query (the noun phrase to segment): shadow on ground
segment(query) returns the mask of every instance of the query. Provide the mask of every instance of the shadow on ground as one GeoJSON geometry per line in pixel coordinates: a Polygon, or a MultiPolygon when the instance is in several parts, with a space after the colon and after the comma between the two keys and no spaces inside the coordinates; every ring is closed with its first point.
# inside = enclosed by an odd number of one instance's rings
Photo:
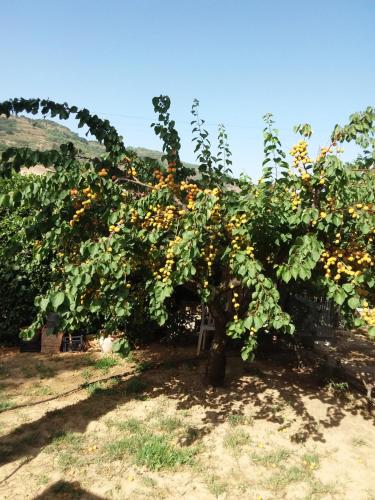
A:
{"type": "Polygon", "coordinates": [[[97,360],[96,353],[92,352],[80,353],[61,353],[53,355],[47,355],[39,353],[17,353],[14,355],[0,357],[0,378],[7,379],[7,387],[8,391],[16,390],[27,381],[42,380],[47,380],[59,375],[61,373],[82,369],[93,366],[97,360]]]}
{"type": "Polygon", "coordinates": [[[243,363],[238,357],[230,360],[226,387],[218,389],[209,388],[203,383],[204,363],[197,360],[175,366],[152,369],[145,372],[119,381],[117,385],[108,389],[96,391],[85,399],[56,410],[50,411],[32,422],[20,425],[10,433],[0,438],[0,466],[25,457],[34,457],[53,440],[58,433],[67,432],[84,433],[89,423],[98,419],[133,398],[155,398],[162,395],[177,402],[177,409],[187,410],[197,406],[204,410],[203,422],[206,434],[216,425],[226,420],[230,413],[242,414],[249,403],[253,406],[252,418],[274,422],[281,427],[285,424],[283,415],[274,410],[279,404],[287,404],[292,410],[300,425],[297,432],[291,436],[291,441],[304,442],[308,440],[325,442],[323,430],[340,425],[346,414],[360,415],[363,419],[375,421],[368,411],[364,399],[358,399],[348,407],[348,402],[331,394],[319,386],[316,379],[310,370],[301,371],[283,366],[278,366],[273,362],[256,362],[251,365],[243,363]],[[326,418],[318,419],[308,408],[310,400],[318,400],[326,405],[326,418]],[[139,394],[140,386],[144,392],[139,394]]]}
{"type": "Polygon", "coordinates": [[[69,482],[60,480],[49,487],[39,495],[33,498],[36,500],[52,500],[73,499],[96,500],[104,500],[104,498],[93,494],[81,488],[79,481],[69,482]]]}

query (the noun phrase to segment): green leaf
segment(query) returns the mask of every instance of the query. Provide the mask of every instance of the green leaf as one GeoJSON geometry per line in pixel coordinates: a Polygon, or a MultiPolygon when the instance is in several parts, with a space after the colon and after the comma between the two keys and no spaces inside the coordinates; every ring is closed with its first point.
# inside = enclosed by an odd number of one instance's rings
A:
{"type": "Polygon", "coordinates": [[[291,277],[291,273],[289,269],[285,269],[283,273],[282,274],[282,278],[284,282],[285,280],[285,283],[288,283],[290,280],[292,276],[291,277]]]}
{"type": "Polygon", "coordinates": [[[41,299],[40,304],[40,308],[42,312],[44,312],[46,311],[50,301],[49,297],[45,297],[41,299]]]}
{"type": "Polygon", "coordinates": [[[65,298],[65,294],[62,292],[58,292],[51,296],[51,303],[54,310],[57,311],[59,308],[63,303],[65,298]]]}
{"type": "Polygon", "coordinates": [[[353,296],[355,297],[351,297],[348,301],[348,304],[350,308],[354,310],[355,309],[360,306],[360,301],[358,297],[357,296],[353,296]]]}
{"type": "Polygon", "coordinates": [[[7,207],[9,206],[10,198],[8,194],[1,194],[0,197],[0,206],[3,207],[7,207]]]}
{"type": "Polygon", "coordinates": [[[347,295],[343,289],[338,289],[335,294],[334,297],[335,302],[339,305],[342,305],[344,302],[347,296],[347,295]]]}
{"type": "Polygon", "coordinates": [[[263,326],[264,322],[262,321],[262,317],[259,316],[259,315],[254,317],[254,325],[256,330],[258,330],[263,326]]]}
{"type": "Polygon", "coordinates": [[[368,333],[371,338],[375,337],[375,326],[373,326],[369,328],[368,333]]]}

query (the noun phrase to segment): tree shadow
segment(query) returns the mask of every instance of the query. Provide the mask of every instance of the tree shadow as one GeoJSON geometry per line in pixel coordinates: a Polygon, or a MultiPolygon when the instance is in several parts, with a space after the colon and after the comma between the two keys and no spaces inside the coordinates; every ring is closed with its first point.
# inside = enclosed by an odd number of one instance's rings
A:
{"type": "Polygon", "coordinates": [[[211,431],[217,425],[225,421],[231,413],[246,414],[248,404],[252,407],[252,419],[276,423],[280,428],[287,423],[283,415],[274,409],[282,404],[290,408],[299,424],[298,430],[290,436],[291,441],[304,442],[308,440],[325,442],[324,430],[333,427],[337,427],[347,414],[358,415],[374,423],[374,417],[368,412],[364,399],[358,399],[352,406],[347,406],[345,401],[318,386],[314,373],[308,370],[302,372],[284,365],[278,366],[273,362],[256,362],[251,365],[245,364],[236,356],[230,360],[226,387],[218,389],[209,388],[203,383],[204,365],[197,360],[169,368],[150,369],[140,375],[135,375],[119,381],[115,387],[96,391],[85,399],[46,413],[35,421],[21,425],[5,436],[0,437],[0,466],[25,457],[36,456],[62,432],[85,433],[89,424],[130,400],[141,397],[147,399],[163,396],[176,401],[177,410],[188,410],[198,406],[203,415],[202,423],[205,427],[204,434],[211,431]],[[317,418],[309,407],[314,399],[326,406],[326,416],[322,419],[317,418]]]}
{"type": "Polygon", "coordinates": [[[16,389],[28,381],[32,382],[42,380],[47,381],[64,372],[83,369],[94,366],[97,359],[94,352],[74,353],[61,353],[53,355],[47,355],[39,353],[17,353],[13,356],[4,356],[0,357],[0,376],[4,378],[7,391],[18,390],[16,389]]]}
{"type": "Polygon", "coordinates": [[[71,499],[94,500],[104,500],[104,498],[91,493],[86,490],[82,489],[78,481],[73,482],[69,482],[61,480],[55,483],[49,487],[39,495],[33,498],[36,500],[48,500],[71,499]]]}

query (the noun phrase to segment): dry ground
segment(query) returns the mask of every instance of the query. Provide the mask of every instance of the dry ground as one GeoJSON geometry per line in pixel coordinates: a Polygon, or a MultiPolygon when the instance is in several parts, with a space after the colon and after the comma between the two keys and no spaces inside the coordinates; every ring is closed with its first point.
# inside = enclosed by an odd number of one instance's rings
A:
{"type": "Polygon", "coordinates": [[[141,499],[145,498],[232,499],[375,499],[375,435],[374,420],[362,398],[339,384],[321,387],[310,369],[300,370],[265,360],[246,365],[236,357],[230,358],[226,388],[214,390],[203,385],[204,363],[195,360],[192,351],[165,347],[135,352],[131,360],[104,357],[98,353],[47,355],[1,352],[0,363],[0,414],[0,499],[49,499],[72,498],[95,499],[141,499]],[[63,397],[52,398],[83,383],[87,386],[63,397]],[[105,382],[94,382],[111,375],[118,376],[105,382]],[[10,409],[26,402],[30,406],[10,409]]]}

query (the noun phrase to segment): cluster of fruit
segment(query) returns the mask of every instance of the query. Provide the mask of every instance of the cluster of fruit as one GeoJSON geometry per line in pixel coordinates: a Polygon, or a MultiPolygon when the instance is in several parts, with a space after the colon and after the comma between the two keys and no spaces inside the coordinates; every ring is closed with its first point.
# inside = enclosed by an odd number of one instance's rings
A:
{"type": "Polygon", "coordinates": [[[192,183],[188,183],[184,181],[182,181],[180,185],[180,190],[183,191],[181,192],[186,191],[187,208],[191,210],[194,209],[196,197],[199,191],[199,189],[197,185],[192,183]]]}
{"type": "Polygon", "coordinates": [[[311,179],[311,175],[310,174],[306,172],[302,172],[301,178],[303,182],[306,182],[310,180],[311,179]]]}
{"type": "MultiPolygon", "coordinates": [[[[339,281],[343,275],[351,276],[352,277],[361,275],[367,268],[374,265],[374,261],[368,253],[358,250],[357,251],[351,250],[336,249],[333,251],[324,251],[320,259],[323,264],[326,271],[325,276],[330,279],[332,276],[335,281],[339,281]]],[[[340,236],[337,232],[335,241],[340,242],[340,236]]]]}
{"type": "Polygon", "coordinates": [[[135,223],[138,221],[138,217],[139,217],[137,210],[134,208],[132,208],[130,212],[130,222],[134,224],[135,223]]]}
{"type": "Polygon", "coordinates": [[[182,238],[176,235],[175,239],[169,242],[168,247],[166,254],[166,258],[165,265],[160,268],[158,272],[154,272],[154,276],[159,280],[162,280],[163,283],[166,283],[170,278],[175,261],[174,248],[177,245],[181,242],[182,238]]]}
{"type": "Polygon", "coordinates": [[[174,175],[176,171],[176,162],[169,162],[168,164],[166,182],[167,180],[167,184],[170,189],[173,189],[174,185],[174,175]]]}
{"type": "Polygon", "coordinates": [[[332,153],[333,151],[332,147],[322,147],[317,158],[317,161],[323,160],[326,156],[328,153],[332,153]]]}
{"type": "Polygon", "coordinates": [[[119,233],[121,230],[121,226],[124,222],[124,220],[122,218],[116,225],[114,224],[109,225],[109,227],[108,229],[110,233],[119,233]]]}
{"type": "Polygon", "coordinates": [[[237,312],[240,306],[239,302],[238,301],[239,294],[237,292],[233,292],[232,301],[233,306],[236,312],[237,312]]]}
{"type": "Polygon", "coordinates": [[[157,183],[152,186],[153,188],[153,190],[159,190],[164,188],[167,187],[168,184],[165,178],[164,179],[164,174],[159,170],[155,170],[154,175],[157,181],[157,183]]]}
{"type": "Polygon", "coordinates": [[[244,248],[245,253],[250,257],[254,257],[254,246],[249,245],[244,235],[233,235],[233,230],[238,229],[243,226],[247,224],[249,219],[247,214],[243,213],[244,214],[237,214],[231,217],[230,222],[225,226],[228,231],[231,239],[231,244],[230,265],[234,264],[233,263],[233,258],[235,253],[244,248]]]}
{"type": "Polygon", "coordinates": [[[360,315],[363,320],[370,326],[375,326],[375,308],[371,308],[367,307],[369,306],[367,301],[363,301],[363,306],[364,306],[360,312],[360,315]]]}
{"type": "Polygon", "coordinates": [[[108,174],[108,170],[103,167],[99,172],[98,175],[101,177],[106,177],[108,174]]]}
{"type": "Polygon", "coordinates": [[[212,272],[212,267],[215,257],[215,249],[213,244],[211,242],[204,250],[204,259],[207,265],[208,271],[208,275],[211,276],[212,272]]]}
{"type": "Polygon", "coordinates": [[[300,165],[310,164],[313,162],[311,158],[309,158],[307,148],[307,142],[303,140],[301,140],[297,144],[293,146],[290,152],[291,156],[293,156],[293,166],[296,167],[300,165]]]}
{"type": "Polygon", "coordinates": [[[301,204],[301,199],[298,193],[294,191],[291,195],[292,199],[292,209],[296,211],[301,204]]]}
{"type": "Polygon", "coordinates": [[[137,173],[136,169],[133,167],[129,167],[127,170],[128,175],[131,176],[136,177],[137,173]]]}
{"type": "Polygon", "coordinates": [[[321,185],[325,185],[326,181],[326,180],[323,174],[321,173],[319,181],[320,186],[321,185]]]}
{"type": "Polygon", "coordinates": [[[353,206],[348,208],[348,212],[351,216],[353,218],[358,218],[359,216],[358,211],[364,210],[363,211],[367,212],[372,210],[372,204],[368,204],[358,203],[357,204],[353,206]]]}
{"type": "MultiPolygon", "coordinates": [[[[79,221],[80,217],[84,214],[85,210],[91,206],[92,202],[97,198],[97,194],[92,191],[91,187],[87,187],[82,190],[83,200],[81,200],[81,208],[77,208],[80,206],[76,204],[76,209],[75,213],[72,218],[69,222],[70,226],[72,227],[79,221]]],[[[76,188],[72,188],[70,193],[73,198],[77,198],[80,194],[76,188]]]]}
{"type": "Polygon", "coordinates": [[[233,216],[230,218],[230,222],[226,225],[226,229],[231,233],[233,229],[238,228],[239,228],[243,225],[247,224],[248,220],[248,218],[247,214],[243,213],[244,214],[237,214],[233,216]]]}
{"type": "Polygon", "coordinates": [[[204,194],[208,195],[219,196],[220,192],[220,189],[217,187],[216,187],[212,189],[204,189],[204,194]]]}
{"type": "MultiPolygon", "coordinates": [[[[233,319],[236,323],[239,319],[238,314],[238,310],[240,307],[240,303],[238,302],[239,298],[239,293],[235,291],[233,291],[232,300],[233,308],[234,306],[235,313],[233,317],[233,319]]],[[[233,290],[235,287],[233,283],[229,283],[229,288],[233,290]]],[[[256,330],[253,328],[251,328],[250,331],[251,332],[250,335],[254,335],[254,334],[256,330]]]]}
{"type": "Polygon", "coordinates": [[[163,207],[159,204],[155,206],[149,206],[149,210],[146,214],[144,219],[142,223],[142,228],[150,228],[148,227],[159,229],[168,229],[176,218],[177,210],[174,205],[168,205],[165,207],[163,207]]]}

